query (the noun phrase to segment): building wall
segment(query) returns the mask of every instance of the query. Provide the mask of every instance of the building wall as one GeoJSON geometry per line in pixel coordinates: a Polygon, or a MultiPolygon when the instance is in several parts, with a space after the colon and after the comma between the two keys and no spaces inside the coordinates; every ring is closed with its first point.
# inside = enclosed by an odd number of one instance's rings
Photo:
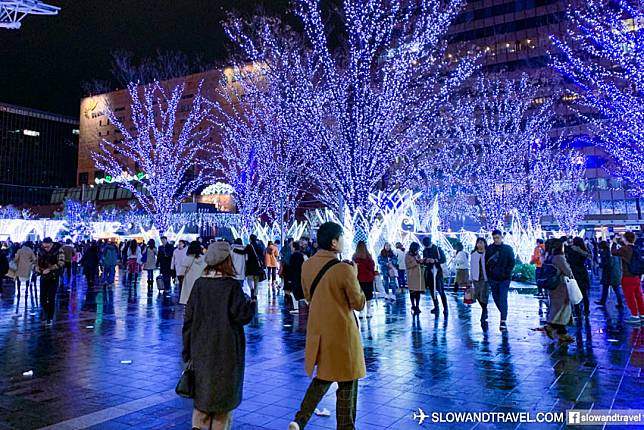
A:
{"type": "Polygon", "coordinates": [[[72,118],[41,111],[0,103],[0,205],[48,204],[54,187],[66,188],[74,185],[78,145],[78,121],[72,118]]]}

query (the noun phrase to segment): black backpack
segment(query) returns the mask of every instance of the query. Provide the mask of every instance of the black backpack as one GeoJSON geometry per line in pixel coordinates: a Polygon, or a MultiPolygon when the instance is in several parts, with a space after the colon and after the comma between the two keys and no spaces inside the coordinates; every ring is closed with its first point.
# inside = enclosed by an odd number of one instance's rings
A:
{"type": "Polygon", "coordinates": [[[541,270],[539,275],[536,280],[537,286],[540,288],[547,290],[554,290],[560,285],[561,279],[561,274],[558,268],[554,265],[552,261],[552,257],[548,257],[544,262],[541,270]]]}

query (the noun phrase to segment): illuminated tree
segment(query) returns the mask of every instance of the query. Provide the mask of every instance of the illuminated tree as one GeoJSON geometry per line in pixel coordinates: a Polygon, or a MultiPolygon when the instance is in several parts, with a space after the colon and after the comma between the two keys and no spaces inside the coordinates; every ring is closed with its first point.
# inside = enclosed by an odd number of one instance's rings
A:
{"type": "Polygon", "coordinates": [[[575,151],[562,152],[557,160],[558,168],[551,171],[548,190],[549,194],[548,206],[552,215],[559,225],[562,231],[568,234],[576,232],[579,223],[590,210],[591,199],[585,179],[586,159],[583,155],[575,151]]]}
{"type": "Polygon", "coordinates": [[[424,142],[418,142],[418,129],[426,126],[427,120],[474,69],[474,62],[467,58],[455,64],[446,62],[444,35],[462,5],[462,0],[439,2],[431,0],[404,1],[400,0],[344,0],[341,18],[343,30],[334,32],[340,42],[338,48],[328,39],[329,29],[323,24],[321,0],[297,0],[295,9],[304,26],[308,49],[302,61],[279,47],[284,46],[272,31],[264,31],[256,38],[240,27],[235,28],[234,39],[252,61],[269,65],[265,76],[272,81],[277,80],[283,65],[292,65],[290,85],[281,95],[282,106],[288,113],[289,124],[304,131],[316,165],[310,171],[315,179],[319,199],[337,212],[345,205],[352,213],[359,210],[367,212],[369,208],[369,194],[377,189],[401,154],[412,150],[423,151],[424,142]]]}
{"type": "Polygon", "coordinates": [[[98,151],[92,154],[96,167],[112,177],[126,177],[134,179],[121,181],[117,185],[131,191],[143,209],[152,216],[158,230],[163,233],[169,226],[169,216],[176,210],[183,199],[190,195],[203,185],[206,178],[203,168],[204,159],[199,153],[208,143],[211,128],[206,121],[212,106],[201,94],[201,83],[190,102],[181,102],[186,84],[179,84],[169,91],[156,81],[146,86],[129,85],[132,127],[128,128],[109,106],[106,111],[106,116],[123,138],[116,140],[102,139],[98,151]]]}
{"type": "Polygon", "coordinates": [[[614,172],[628,184],[635,195],[644,196],[644,2],[640,0],[621,0],[608,2],[601,0],[587,0],[585,8],[569,11],[570,26],[567,39],[552,38],[561,55],[553,60],[554,67],[565,77],[574,83],[580,93],[579,106],[580,115],[586,117],[599,139],[599,144],[614,160],[614,172]]]}
{"type": "Polygon", "coordinates": [[[254,25],[248,26],[238,18],[230,17],[226,29],[232,40],[243,44],[245,40],[243,30],[253,31],[254,39],[266,44],[261,46],[264,61],[258,61],[257,46],[246,46],[253,55],[254,62],[245,64],[240,62],[234,67],[219,89],[215,104],[215,114],[212,120],[222,140],[222,146],[213,148],[215,169],[223,175],[223,179],[235,188],[235,200],[245,228],[249,228],[256,219],[260,216],[283,223],[293,219],[299,202],[310,184],[310,142],[302,125],[291,112],[288,97],[297,82],[301,82],[303,45],[295,34],[284,31],[279,20],[262,17],[255,18],[254,25]]]}
{"type": "Polygon", "coordinates": [[[475,197],[484,226],[488,229],[502,227],[507,216],[515,210],[531,213],[532,220],[538,220],[543,213],[535,213],[535,204],[544,207],[545,194],[536,192],[543,184],[533,176],[545,171],[541,166],[547,159],[546,155],[556,146],[550,142],[548,135],[553,122],[552,98],[538,97],[541,90],[540,85],[524,75],[518,80],[503,79],[497,76],[479,77],[470,92],[457,100],[451,113],[453,138],[460,149],[461,156],[470,161],[469,167],[462,173],[467,179],[466,191],[475,197]]]}

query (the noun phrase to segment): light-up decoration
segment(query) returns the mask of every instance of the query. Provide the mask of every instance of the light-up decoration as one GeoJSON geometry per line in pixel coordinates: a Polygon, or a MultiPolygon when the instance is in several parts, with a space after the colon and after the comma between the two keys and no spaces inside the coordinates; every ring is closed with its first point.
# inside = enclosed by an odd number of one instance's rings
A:
{"type": "Polygon", "coordinates": [[[201,195],[211,195],[230,194],[234,194],[234,188],[230,185],[222,182],[218,182],[208,186],[201,192],[201,195]]]}
{"type": "Polygon", "coordinates": [[[135,175],[131,175],[126,172],[124,172],[119,175],[115,177],[110,175],[106,175],[102,178],[96,178],[95,181],[96,184],[122,184],[128,182],[140,182],[147,178],[147,175],[143,172],[139,172],[135,175]]]}

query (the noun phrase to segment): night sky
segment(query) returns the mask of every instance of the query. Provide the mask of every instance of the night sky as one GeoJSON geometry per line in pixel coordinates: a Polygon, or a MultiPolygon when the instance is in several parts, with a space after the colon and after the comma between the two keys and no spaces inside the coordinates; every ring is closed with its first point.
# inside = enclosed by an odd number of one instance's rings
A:
{"type": "Polygon", "coordinates": [[[62,8],[58,16],[29,16],[24,19],[20,30],[0,29],[0,101],[77,117],[79,113],[79,99],[82,95],[81,82],[96,79],[111,80],[111,51],[125,49],[139,56],[155,55],[157,49],[181,51],[190,56],[199,55],[209,63],[225,60],[228,45],[220,24],[226,10],[234,10],[250,16],[261,7],[269,14],[283,14],[287,9],[289,0],[107,0],[102,2],[77,0],[48,0],[44,2],[62,8]]]}

